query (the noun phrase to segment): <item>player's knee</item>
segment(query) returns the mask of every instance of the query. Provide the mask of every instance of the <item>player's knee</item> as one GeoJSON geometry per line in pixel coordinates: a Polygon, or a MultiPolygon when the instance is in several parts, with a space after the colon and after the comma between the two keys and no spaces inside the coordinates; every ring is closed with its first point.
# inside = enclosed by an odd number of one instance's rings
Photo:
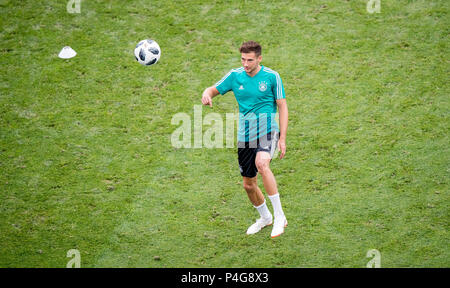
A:
{"type": "Polygon", "coordinates": [[[252,182],[248,183],[250,182],[244,182],[243,185],[244,189],[249,193],[250,193],[256,190],[256,184],[252,182]]]}
{"type": "Polygon", "coordinates": [[[260,174],[264,174],[270,171],[269,162],[270,164],[270,162],[263,159],[259,160],[258,159],[255,163],[256,167],[257,167],[258,171],[260,174]]]}

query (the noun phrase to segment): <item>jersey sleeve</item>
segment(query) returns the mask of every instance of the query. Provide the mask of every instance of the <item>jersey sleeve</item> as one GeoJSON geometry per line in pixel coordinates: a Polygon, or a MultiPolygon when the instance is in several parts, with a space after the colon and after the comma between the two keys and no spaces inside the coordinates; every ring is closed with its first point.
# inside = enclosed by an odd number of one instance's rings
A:
{"type": "Polygon", "coordinates": [[[275,73],[273,79],[272,91],[274,96],[275,100],[284,99],[286,98],[284,89],[283,84],[281,78],[278,73],[275,73]]]}
{"type": "Polygon", "coordinates": [[[223,95],[228,92],[232,90],[232,83],[234,78],[234,74],[232,69],[231,71],[226,74],[222,79],[215,84],[216,89],[218,90],[221,95],[223,95]]]}

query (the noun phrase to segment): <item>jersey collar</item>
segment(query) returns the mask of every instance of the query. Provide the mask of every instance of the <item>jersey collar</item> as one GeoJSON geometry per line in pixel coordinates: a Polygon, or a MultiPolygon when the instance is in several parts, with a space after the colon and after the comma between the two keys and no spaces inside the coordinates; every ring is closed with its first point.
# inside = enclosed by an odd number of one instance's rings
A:
{"type": "Polygon", "coordinates": [[[264,67],[263,65],[260,65],[260,70],[253,76],[249,76],[246,72],[244,73],[248,76],[247,77],[251,78],[255,78],[258,74],[260,74],[264,67]]]}

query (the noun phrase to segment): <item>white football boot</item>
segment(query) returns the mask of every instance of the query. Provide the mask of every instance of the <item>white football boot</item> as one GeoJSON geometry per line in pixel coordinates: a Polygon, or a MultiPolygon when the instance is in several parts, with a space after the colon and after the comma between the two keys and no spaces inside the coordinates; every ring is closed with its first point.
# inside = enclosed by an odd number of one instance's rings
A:
{"type": "Polygon", "coordinates": [[[284,230],[288,223],[286,217],[284,216],[280,217],[276,217],[274,223],[273,228],[271,234],[271,238],[275,238],[275,237],[279,236],[284,233],[284,230]]]}
{"type": "Polygon", "coordinates": [[[260,231],[263,228],[267,226],[272,225],[272,217],[271,217],[267,219],[261,218],[257,219],[255,223],[250,226],[247,231],[247,235],[251,235],[256,233],[260,231]]]}

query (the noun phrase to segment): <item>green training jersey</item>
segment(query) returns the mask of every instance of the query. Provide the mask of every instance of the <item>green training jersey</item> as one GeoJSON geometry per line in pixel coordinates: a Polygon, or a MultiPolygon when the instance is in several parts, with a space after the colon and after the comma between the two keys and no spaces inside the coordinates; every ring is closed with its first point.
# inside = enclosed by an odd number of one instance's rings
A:
{"type": "Polygon", "coordinates": [[[279,130],[276,120],[277,105],[276,100],[285,98],[285,93],[281,78],[277,72],[261,65],[260,71],[255,76],[251,77],[246,73],[243,67],[232,70],[214,85],[221,95],[223,95],[232,90],[239,105],[239,119],[238,142],[251,142],[273,131],[278,132],[279,130]]]}

